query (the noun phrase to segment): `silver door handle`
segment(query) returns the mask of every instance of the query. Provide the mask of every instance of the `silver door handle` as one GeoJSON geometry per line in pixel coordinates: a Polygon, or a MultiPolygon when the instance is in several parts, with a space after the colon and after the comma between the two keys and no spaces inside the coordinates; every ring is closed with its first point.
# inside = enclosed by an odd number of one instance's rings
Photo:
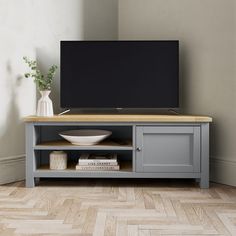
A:
{"type": "Polygon", "coordinates": [[[139,147],[137,147],[136,150],[140,152],[142,149],[139,147]]]}

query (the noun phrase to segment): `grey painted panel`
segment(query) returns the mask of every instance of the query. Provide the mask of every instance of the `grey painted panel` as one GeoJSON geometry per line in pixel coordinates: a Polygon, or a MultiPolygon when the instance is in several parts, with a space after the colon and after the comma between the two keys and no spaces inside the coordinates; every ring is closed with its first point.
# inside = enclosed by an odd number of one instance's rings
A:
{"type": "Polygon", "coordinates": [[[84,173],[77,171],[35,171],[34,173],[34,177],[56,178],[71,178],[69,177],[78,178],[198,178],[200,177],[200,173],[155,173],[157,172],[152,173],[122,172],[123,171],[111,172],[82,172],[84,173]]]}
{"type": "Polygon", "coordinates": [[[143,156],[141,150],[142,147],[143,149],[143,137],[144,127],[140,126],[138,127],[136,127],[136,171],[139,172],[144,172],[143,160],[143,156]]]}
{"type": "Polygon", "coordinates": [[[143,132],[151,134],[158,134],[156,133],[163,134],[172,134],[179,133],[177,134],[185,133],[183,134],[188,133],[193,133],[194,129],[195,128],[191,126],[187,127],[178,126],[172,127],[166,126],[168,127],[159,127],[157,126],[153,127],[155,126],[148,127],[144,126],[143,128],[143,132]]]}
{"type": "MultiPolygon", "coordinates": [[[[146,122],[137,123],[133,122],[123,122],[119,123],[111,122],[97,122],[93,123],[89,122],[35,122],[26,124],[26,187],[33,187],[35,184],[35,178],[46,177],[58,178],[62,177],[95,178],[200,178],[200,184],[203,189],[209,187],[209,123],[168,123],[146,122]],[[43,138],[55,137],[55,133],[51,133],[51,126],[54,131],[59,126],[63,126],[58,128],[65,130],[69,126],[85,126],[93,126],[104,127],[109,126],[116,130],[117,136],[127,136],[133,139],[133,146],[129,151],[112,149],[109,151],[116,152],[130,152],[129,156],[133,161],[133,169],[129,172],[120,171],[116,172],[86,172],[82,173],[77,171],[50,171],[36,170],[35,152],[37,155],[37,164],[41,165],[39,160],[41,159],[44,164],[44,160],[48,161],[48,154],[42,153],[48,150],[41,146],[42,150],[34,151],[35,144],[45,140],[43,138]],[[159,162],[157,162],[155,156],[150,155],[151,152],[164,153],[161,157],[159,162]],[[149,156],[147,160],[143,159],[143,148],[140,152],[133,148],[144,146],[145,156],[149,156]],[[166,168],[164,172],[163,168],[166,168]]],[[[80,152],[80,150],[71,150],[71,147],[67,152],[80,152]]],[[[53,146],[48,149],[54,149],[53,146]]]]}
{"type": "Polygon", "coordinates": [[[200,154],[201,146],[201,139],[200,135],[201,131],[200,127],[194,127],[193,144],[192,142],[193,148],[192,146],[193,154],[193,171],[196,172],[200,172],[200,168],[201,160],[200,162],[201,152],[200,154]]]}
{"type": "Polygon", "coordinates": [[[197,148],[200,141],[199,133],[200,128],[196,127],[195,128],[191,127],[137,127],[138,142],[137,144],[140,151],[137,150],[137,170],[140,172],[199,172],[200,168],[200,153],[197,148]]]}
{"type": "Polygon", "coordinates": [[[132,128],[133,129],[132,132],[133,132],[132,135],[132,143],[133,147],[132,145],[133,150],[132,157],[132,171],[135,172],[136,172],[136,148],[135,150],[136,144],[136,127],[134,124],[132,128]]]}
{"type": "Polygon", "coordinates": [[[35,171],[36,167],[35,160],[35,156],[33,148],[32,148],[36,141],[35,127],[31,123],[27,123],[26,126],[26,187],[34,187],[35,185],[34,177],[33,172],[35,171]]]}
{"type": "Polygon", "coordinates": [[[161,135],[153,134],[144,134],[143,139],[142,156],[143,154],[143,163],[144,167],[150,165],[171,166],[185,165],[184,166],[192,165],[192,152],[191,148],[192,138],[190,135],[176,135],[170,134],[166,135],[162,134],[161,135]]]}
{"type": "Polygon", "coordinates": [[[200,187],[203,188],[209,188],[209,124],[207,123],[201,125],[201,172],[200,187]]]}

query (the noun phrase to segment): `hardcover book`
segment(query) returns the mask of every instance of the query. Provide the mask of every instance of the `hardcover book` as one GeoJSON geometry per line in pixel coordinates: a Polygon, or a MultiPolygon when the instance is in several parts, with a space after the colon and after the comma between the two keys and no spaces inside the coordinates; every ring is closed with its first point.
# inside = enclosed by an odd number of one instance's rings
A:
{"type": "Polygon", "coordinates": [[[99,166],[114,166],[118,165],[117,156],[117,154],[107,154],[103,155],[89,154],[82,154],[79,159],[78,161],[78,165],[84,166],[85,165],[94,166],[98,165],[99,166]]]}
{"type": "Polygon", "coordinates": [[[109,166],[98,166],[82,165],[76,165],[76,170],[87,171],[117,171],[121,168],[120,167],[119,165],[109,166]]]}

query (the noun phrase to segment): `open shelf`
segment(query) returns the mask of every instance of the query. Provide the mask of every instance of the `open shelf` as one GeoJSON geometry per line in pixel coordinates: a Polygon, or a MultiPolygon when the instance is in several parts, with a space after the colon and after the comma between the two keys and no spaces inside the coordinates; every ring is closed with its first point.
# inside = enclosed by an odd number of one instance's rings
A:
{"type": "Polygon", "coordinates": [[[75,167],[76,163],[71,163],[69,164],[67,169],[63,170],[51,170],[48,165],[43,165],[34,171],[34,176],[37,177],[102,177],[108,175],[111,177],[114,176],[120,176],[120,177],[132,174],[133,170],[132,169],[132,162],[130,161],[122,161],[120,164],[120,170],[114,171],[86,171],[76,170],[75,167]]]}
{"type": "Polygon", "coordinates": [[[98,144],[89,146],[84,146],[74,145],[67,141],[61,140],[57,141],[53,141],[43,142],[34,146],[34,150],[133,150],[132,142],[131,140],[125,141],[118,141],[106,140],[98,144]]]}

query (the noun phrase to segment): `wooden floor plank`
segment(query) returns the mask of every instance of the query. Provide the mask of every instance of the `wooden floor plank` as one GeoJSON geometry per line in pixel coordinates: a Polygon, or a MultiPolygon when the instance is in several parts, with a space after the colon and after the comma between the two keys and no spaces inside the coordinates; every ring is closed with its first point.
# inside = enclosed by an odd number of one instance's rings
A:
{"type": "Polygon", "coordinates": [[[50,180],[41,180],[40,186],[30,189],[26,189],[23,182],[0,186],[0,236],[43,236],[57,235],[70,236],[76,235],[79,236],[127,236],[184,235],[236,235],[236,188],[217,184],[212,184],[210,190],[202,190],[193,182],[175,181],[159,181],[141,180],[137,181],[133,180],[120,180],[86,179],[84,180],[72,180],[68,181],[50,180]]]}

